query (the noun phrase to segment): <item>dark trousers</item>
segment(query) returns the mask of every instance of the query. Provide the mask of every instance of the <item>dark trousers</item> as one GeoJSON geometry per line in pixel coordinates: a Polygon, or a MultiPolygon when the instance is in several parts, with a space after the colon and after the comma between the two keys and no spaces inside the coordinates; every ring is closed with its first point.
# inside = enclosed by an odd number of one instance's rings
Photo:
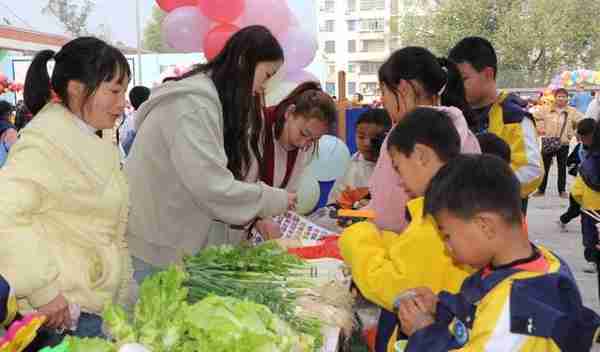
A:
{"type": "Polygon", "coordinates": [[[528,198],[522,198],[522,210],[523,216],[526,216],[527,214],[528,202],[528,198]]]}
{"type": "Polygon", "coordinates": [[[570,195],[569,198],[569,206],[566,212],[561,215],[560,218],[561,223],[566,224],[568,223],[575,218],[579,216],[581,212],[581,208],[580,204],[576,202],[574,198],[570,195]]]}
{"type": "Polygon", "coordinates": [[[583,240],[584,252],[584,256],[587,261],[595,264],[597,269],[598,293],[600,300],[600,251],[596,247],[599,241],[598,238],[598,230],[596,226],[598,222],[588,215],[582,211],[581,216],[581,220],[583,240]]]}
{"type": "Polygon", "coordinates": [[[600,257],[596,246],[598,243],[598,230],[596,226],[597,221],[585,213],[581,213],[582,238],[584,249],[584,256],[587,262],[600,262],[600,257]]]}
{"type": "Polygon", "coordinates": [[[566,186],[566,163],[568,155],[569,147],[568,145],[563,145],[557,152],[549,154],[542,154],[545,171],[544,177],[542,182],[538,190],[541,193],[545,193],[547,185],[548,176],[550,168],[551,167],[553,158],[556,157],[558,165],[558,189],[559,193],[565,192],[566,186]]]}
{"type": "Polygon", "coordinates": [[[381,312],[378,323],[377,330],[375,346],[375,352],[386,352],[389,341],[392,336],[395,329],[398,325],[399,321],[396,314],[385,309],[381,309],[381,312]]]}

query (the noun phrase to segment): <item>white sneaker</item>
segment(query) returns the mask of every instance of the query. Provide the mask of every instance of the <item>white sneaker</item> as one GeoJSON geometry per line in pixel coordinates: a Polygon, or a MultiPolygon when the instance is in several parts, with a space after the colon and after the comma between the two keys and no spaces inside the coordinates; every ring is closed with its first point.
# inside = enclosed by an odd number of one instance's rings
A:
{"type": "Polygon", "coordinates": [[[592,262],[587,262],[584,266],[583,272],[588,273],[596,273],[597,271],[596,264],[592,262]]]}
{"type": "Polygon", "coordinates": [[[556,222],[560,229],[560,230],[561,233],[565,233],[569,231],[568,230],[566,226],[566,224],[562,223],[562,221],[561,220],[557,220],[556,222]]]}

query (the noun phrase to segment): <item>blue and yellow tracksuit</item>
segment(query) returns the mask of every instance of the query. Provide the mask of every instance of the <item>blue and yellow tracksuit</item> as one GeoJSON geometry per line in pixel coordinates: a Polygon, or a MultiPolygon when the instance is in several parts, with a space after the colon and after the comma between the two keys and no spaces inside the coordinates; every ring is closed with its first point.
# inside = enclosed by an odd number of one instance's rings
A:
{"type": "Polygon", "coordinates": [[[456,351],[470,352],[480,351],[543,352],[566,351],[572,352],[589,351],[592,343],[597,336],[597,330],[600,325],[600,317],[594,312],[584,306],[574,278],[567,265],[558,257],[542,247],[538,247],[540,253],[548,264],[546,272],[528,271],[514,267],[498,269],[486,275],[481,271],[472,275],[466,280],[458,294],[440,293],[435,323],[414,333],[409,340],[406,352],[425,351],[429,352],[456,351]]]}
{"type": "Polygon", "coordinates": [[[538,135],[535,126],[533,116],[527,111],[522,99],[513,94],[502,92],[494,104],[488,109],[485,109],[480,117],[480,125],[479,132],[489,132],[497,135],[509,145],[511,152],[511,167],[517,176],[521,184],[521,197],[525,199],[538,188],[543,178],[544,170],[541,153],[538,143],[538,135]]]}
{"type": "MultiPolygon", "coordinates": [[[[600,213],[600,152],[588,152],[585,158],[580,164],[579,173],[570,191],[571,195],[580,205],[582,209],[593,210],[600,213]]],[[[600,256],[596,246],[598,243],[598,231],[596,227],[596,220],[584,212],[581,212],[581,219],[583,243],[585,250],[585,259],[589,262],[595,262],[600,263],[600,256]]]]}
{"type": "Polygon", "coordinates": [[[386,231],[380,232],[374,224],[366,222],[355,224],[344,231],[338,242],[342,256],[352,271],[353,280],[365,298],[389,311],[393,310],[394,301],[400,293],[411,288],[425,286],[430,288],[436,293],[441,291],[458,292],[464,279],[473,271],[455,264],[447,251],[443,240],[431,215],[423,217],[424,198],[420,197],[407,203],[407,207],[412,221],[401,235],[386,231]]]}
{"type": "Polygon", "coordinates": [[[17,313],[17,302],[15,297],[8,282],[0,274],[0,327],[8,327],[15,317],[17,313]]]}

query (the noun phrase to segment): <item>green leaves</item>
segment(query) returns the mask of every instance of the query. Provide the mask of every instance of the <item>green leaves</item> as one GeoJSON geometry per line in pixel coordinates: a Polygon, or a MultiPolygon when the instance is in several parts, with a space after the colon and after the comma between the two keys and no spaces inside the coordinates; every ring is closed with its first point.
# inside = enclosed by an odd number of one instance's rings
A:
{"type": "Polygon", "coordinates": [[[441,56],[446,56],[450,48],[465,36],[481,36],[491,40],[497,51],[499,59],[499,86],[504,87],[531,87],[548,85],[552,77],[564,68],[597,68],[600,51],[600,27],[597,23],[597,15],[600,11],[600,2],[584,0],[530,0],[526,1],[508,0],[459,0],[431,1],[425,0],[416,5],[406,7],[401,23],[400,31],[404,45],[421,45],[429,48],[441,56]]]}

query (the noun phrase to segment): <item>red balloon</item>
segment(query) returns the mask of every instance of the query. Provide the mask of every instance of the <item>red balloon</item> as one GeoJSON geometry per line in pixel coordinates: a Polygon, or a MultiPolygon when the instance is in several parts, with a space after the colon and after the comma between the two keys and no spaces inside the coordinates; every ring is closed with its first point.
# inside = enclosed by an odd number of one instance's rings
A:
{"type": "Polygon", "coordinates": [[[213,20],[226,23],[234,22],[244,11],[245,7],[245,0],[197,0],[198,7],[205,16],[213,20]]]}
{"type": "Polygon", "coordinates": [[[217,56],[224,47],[227,42],[231,36],[239,30],[237,26],[229,24],[220,24],[209,31],[206,35],[203,42],[203,49],[205,57],[210,60],[217,56]]]}
{"type": "Polygon", "coordinates": [[[198,2],[198,0],[156,0],[156,1],[158,5],[163,11],[168,12],[169,12],[179,7],[186,6],[196,6],[198,2]]]}

